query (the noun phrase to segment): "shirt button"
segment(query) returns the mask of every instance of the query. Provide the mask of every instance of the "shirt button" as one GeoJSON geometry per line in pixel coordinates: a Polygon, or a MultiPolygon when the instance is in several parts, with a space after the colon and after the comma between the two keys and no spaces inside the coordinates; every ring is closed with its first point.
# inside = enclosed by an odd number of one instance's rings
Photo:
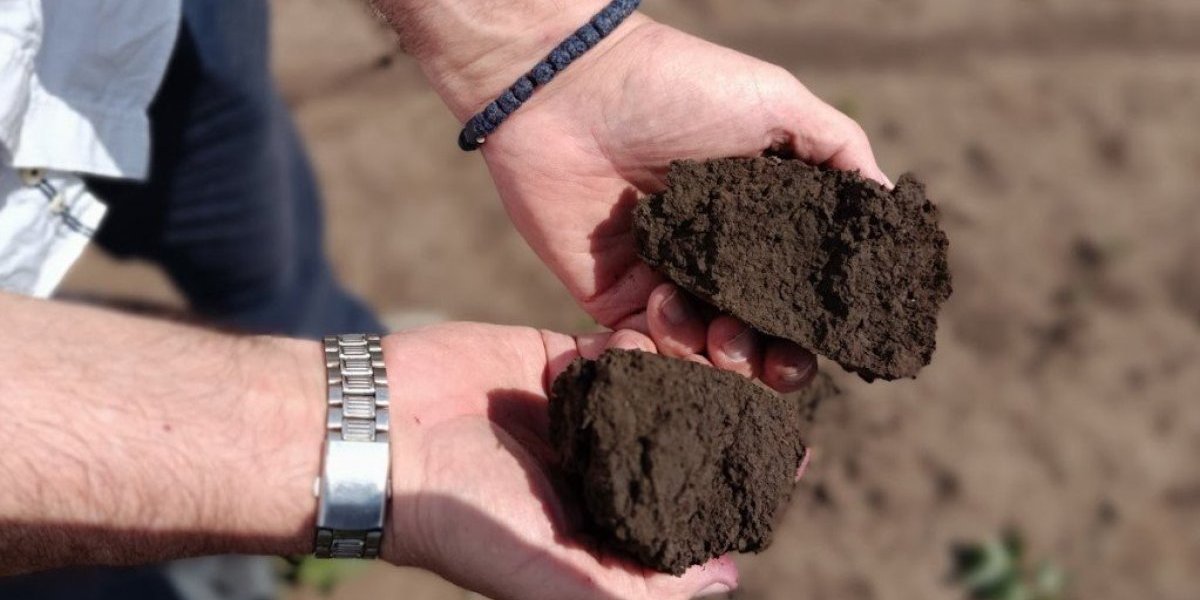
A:
{"type": "Polygon", "coordinates": [[[45,173],[43,169],[33,168],[28,169],[19,169],[19,175],[23,183],[27,186],[33,187],[41,184],[44,180],[45,173]]]}

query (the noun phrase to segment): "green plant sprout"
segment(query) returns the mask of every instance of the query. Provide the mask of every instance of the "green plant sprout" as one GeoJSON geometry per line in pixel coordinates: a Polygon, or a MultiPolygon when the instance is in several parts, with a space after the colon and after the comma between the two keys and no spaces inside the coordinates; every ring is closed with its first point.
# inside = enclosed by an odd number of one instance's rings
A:
{"type": "Polygon", "coordinates": [[[323,596],[329,595],[339,584],[357,575],[373,561],[366,560],[335,560],[319,559],[309,556],[281,557],[280,578],[290,586],[314,589],[323,596]]]}
{"type": "Polygon", "coordinates": [[[953,550],[955,569],[954,580],[966,590],[968,598],[975,600],[1063,600],[1066,587],[1066,577],[1062,570],[1049,561],[1041,561],[1031,567],[1027,561],[1024,541],[1018,532],[1010,530],[998,538],[981,543],[956,546],[953,550]]]}

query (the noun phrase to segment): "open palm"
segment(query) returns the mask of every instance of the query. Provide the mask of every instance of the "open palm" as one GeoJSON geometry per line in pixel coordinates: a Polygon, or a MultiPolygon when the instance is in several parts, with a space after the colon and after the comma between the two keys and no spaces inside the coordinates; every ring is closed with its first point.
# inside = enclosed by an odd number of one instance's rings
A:
{"type": "MultiPolygon", "coordinates": [[[[820,100],[783,69],[690,36],[636,14],[621,29],[538,94],[490,138],[484,148],[487,163],[509,213],[520,232],[586,310],[603,325],[649,330],[665,355],[703,354],[711,334],[698,325],[656,327],[654,292],[663,281],[637,257],[630,211],[639,195],[662,190],[667,165],[675,159],[758,155],[769,149],[787,152],[811,163],[852,170],[886,183],[859,125],[820,100]]],[[[733,332],[737,326],[725,322],[713,324],[733,332]]]]}
{"type": "Polygon", "coordinates": [[[737,571],[727,558],[716,559],[674,578],[598,552],[581,534],[575,501],[556,482],[557,460],[548,439],[547,383],[576,356],[594,357],[607,347],[654,350],[646,335],[630,331],[577,338],[529,329],[460,324],[389,336],[385,342],[394,378],[403,386],[405,398],[393,405],[392,434],[394,456],[391,528],[383,555],[393,562],[427,568],[459,584],[496,598],[661,599],[688,598],[705,591],[727,590],[736,585],[737,571]]]}

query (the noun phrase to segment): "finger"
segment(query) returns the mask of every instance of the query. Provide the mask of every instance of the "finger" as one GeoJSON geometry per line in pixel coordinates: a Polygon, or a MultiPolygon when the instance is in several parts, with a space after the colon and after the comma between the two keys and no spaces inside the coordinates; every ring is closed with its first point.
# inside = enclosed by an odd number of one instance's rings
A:
{"type": "Polygon", "coordinates": [[[667,356],[680,357],[703,353],[705,347],[707,328],[703,315],[694,300],[684,291],[672,284],[662,284],[652,291],[647,304],[647,315],[650,335],[659,351],[667,356]]]}
{"type": "Polygon", "coordinates": [[[736,565],[729,555],[722,555],[703,564],[692,566],[679,576],[658,573],[639,567],[632,567],[637,571],[646,573],[645,578],[640,584],[617,583],[605,590],[595,590],[590,594],[580,597],[606,599],[614,597],[608,590],[620,591],[615,597],[653,600],[669,598],[698,598],[731,593],[737,588],[739,581],[739,573],[736,565]]]}
{"type": "MultiPolygon", "coordinates": [[[[609,284],[598,283],[603,292],[584,303],[584,309],[602,325],[615,329],[631,328],[646,332],[645,321],[637,322],[637,316],[642,310],[651,291],[663,282],[663,277],[648,266],[636,255],[636,246],[629,231],[607,239],[604,244],[614,255],[595,247],[591,248],[593,253],[603,253],[606,257],[605,263],[619,266],[620,276],[605,277],[598,275],[601,281],[609,284]]],[[[631,204],[625,211],[623,219],[631,219],[632,208],[631,204]]]]}
{"type": "MultiPolygon", "coordinates": [[[[552,383],[575,359],[579,358],[579,349],[580,343],[578,339],[567,335],[546,331],[539,331],[542,341],[547,361],[544,371],[544,377],[542,383],[543,389],[549,389],[552,383]]],[[[584,341],[585,345],[590,343],[584,341]]]]}
{"type": "Polygon", "coordinates": [[[690,577],[695,571],[698,575],[702,573],[708,581],[694,596],[700,598],[732,593],[737,587],[739,578],[737,567],[729,555],[724,555],[711,560],[703,565],[694,566],[685,573],[684,577],[690,577]]]}
{"type": "Polygon", "coordinates": [[[577,337],[577,350],[580,357],[590,360],[595,360],[606,350],[612,348],[631,350],[637,350],[645,352],[656,352],[656,347],[650,337],[642,333],[631,330],[622,330],[614,332],[604,332],[582,335],[577,337]]]}
{"type": "Polygon", "coordinates": [[[737,566],[729,555],[722,555],[703,564],[692,566],[679,577],[658,573],[648,575],[642,592],[619,596],[653,599],[664,598],[697,598],[710,597],[732,592],[738,587],[739,577],[737,566]]]}
{"type": "Polygon", "coordinates": [[[578,356],[590,360],[595,360],[606,348],[609,340],[613,334],[612,332],[600,332],[598,333],[588,334],[577,336],[576,341],[578,356]]]}
{"type": "Polygon", "coordinates": [[[747,325],[735,318],[727,316],[719,316],[709,324],[707,339],[707,354],[714,366],[726,370],[732,371],[751,378],[758,372],[760,362],[759,335],[747,325]]]}
{"type": "Polygon", "coordinates": [[[798,481],[803,477],[807,470],[811,461],[812,449],[808,447],[804,447],[804,454],[798,467],[795,479],[798,481]]]}
{"type": "Polygon", "coordinates": [[[615,349],[634,350],[653,353],[657,350],[653,341],[649,336],[638,331],[630,330],[621,330],[613,333],[607,341],[606,348],[615,349]]]}
{"type": "MultiPolygon", "coordinates": [[[[857,170],[863,176],[882,184],[890,189],[894,186],[878,165],[866,133],[856,121],[838,112],[834,119],[838,124],[829,145],[834,149],[827,158],[819,163],[840,170],[857,170]]],[[[837,111],[830,106],[830,110],[837,111]]]]}
{"type": "Polygon", "coordinates": [[[649,331],[648,321],[646,313],[644,310],[629,316],[612,326],[613,330],[618,330],[629,329],[644,333],[649,331]]]}
{"type": "Polygon", "coordinates": [[[709,367],[713,367],[712,363],[706,356],[695,354],[694,354],[683,357],[683,359],[688,361],[693,362],[704,365],[709,367]]]}
{"type": "Polygon", "coordinates": [[[792,110],[783,112],[790,117],[789,126],[784,128],[791,132],[792,149],[797,156],[809,162],[843,170],[857,170],[863,176],[876,181],[890,188],[894,186],[878,165],[867,136],[857,122],[813,95],[797,81],[789,99],[784,99],[792,110]]]}
{"type": "Polygon", "coordinates": [[[812,380],[817,370],[816,358],[812,353],[791,342],[776,339],[769,342],[764,359],[762,377],[764,383],[782,393],[792,392],[802,388],[812,380]]]}

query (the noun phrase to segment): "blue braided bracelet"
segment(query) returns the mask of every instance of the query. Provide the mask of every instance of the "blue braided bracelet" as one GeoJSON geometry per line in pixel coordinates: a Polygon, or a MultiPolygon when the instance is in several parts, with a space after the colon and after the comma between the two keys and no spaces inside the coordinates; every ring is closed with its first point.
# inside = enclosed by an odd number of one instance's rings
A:
{"type": "Polygon", "coordinates": [[[639,7],[641,0],[614,0],[587,23],[555,48],[549,55],[501,95],[468,121],[459,136],[459,147],[465,151],[474,151],[486,142],[486,138],[527,101],[538,87],[546,86],[558,73],[564,70],[575,60],[594,47],[614,30],[639,7]]]}

